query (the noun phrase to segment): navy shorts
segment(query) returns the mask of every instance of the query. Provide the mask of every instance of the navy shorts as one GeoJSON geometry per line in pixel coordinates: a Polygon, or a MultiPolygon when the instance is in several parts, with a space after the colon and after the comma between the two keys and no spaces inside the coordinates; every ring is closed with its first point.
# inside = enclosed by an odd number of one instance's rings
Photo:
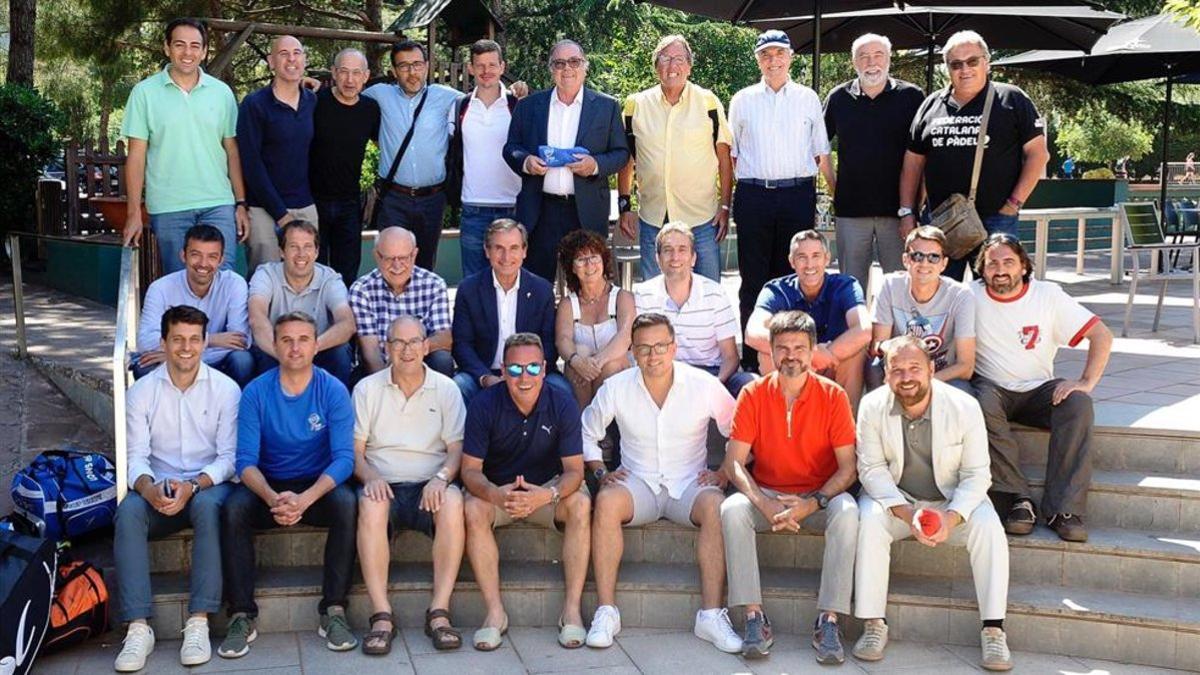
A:
{"type": "MultiPolygon", "coordinates": [[[[434,534],[434,514],[420,508],[422,494],[427,481],[418,482],[402,482],[389,484],[394,495],[389,508],[389,537],[393,536],[401,530],[406,529],[420,532],[432,538],[434,534]]],[[[448,490],[458,490],[452,485],[447,487],[448,490]]],[[[359,495],[361,498],[363,489],[359,487],[359,495]]]]}

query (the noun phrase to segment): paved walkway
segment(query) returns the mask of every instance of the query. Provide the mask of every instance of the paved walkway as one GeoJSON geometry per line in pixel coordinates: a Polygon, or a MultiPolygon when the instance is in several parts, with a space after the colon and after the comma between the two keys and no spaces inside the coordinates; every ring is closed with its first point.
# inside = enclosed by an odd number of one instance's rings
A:
{"type": "MultiPolygon", "coordinates": [[[[329,651],[314,633],[278,633],[261,635],[247,657],[228,661],[215,655],[210,663],[189,670],[178,664],[179,640],[159,640],[144,672],[156,675],[167,673],[238,672],[259,675],[310,674],[329,675],[383,673],[430,675],[493,675],[529,673],[648,674],[696,675],[738,673],[774,674],[824,673],[855,674],[871,672],[954,675],[984,672],[976,665],[981,655],[978,646],[945,646],[915,642],[891,642],[884,661],[875,664],[859,663],[850,656],[843,666],[835,668],[817,664],[807,638],[780,634],[770,657],[761,661],[744,661],[736,656],[723,654],[686,631],[638,628],[624,629],[613,647],[606,650],[564,650],[556,644],[554,628],[511,628],[501,649],[485,654],[467,647],[453,652],[435,652],[419,628],[404,628],[388,657],[368,657],[357,651],[342,654],[329,651]]],[[[1150,675],[1183,672],[1054,655],[1014,652],[1015,673],[1033,673],[1150,675]]],[[[113,632],[107,639],[39,660],[35,671],[40,675],[80,675],[111,672],[112,662],[120,647],[119,636],[113,632]]]]}

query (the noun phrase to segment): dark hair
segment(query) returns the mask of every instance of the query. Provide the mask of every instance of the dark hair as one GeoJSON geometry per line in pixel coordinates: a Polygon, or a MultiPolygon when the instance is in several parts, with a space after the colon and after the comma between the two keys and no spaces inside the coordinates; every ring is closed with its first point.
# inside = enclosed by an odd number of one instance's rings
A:
{"type": "Polygon", "coordinates": [[[882,356],[885,369],[892,359],[901,351],[906,348],[912,348],[921,353],[926,362],[932,362],[933,358],[926,348],[922,340],[910,334],[905,334],[883,341],[879,346],[879,350],[882,356]]]}
{"type": "Polygon", "coordinates": [[[206,337],[207,327],[209,319],[203,311],[190,305],[176,305],[164,312],[160,321],[160,336],[164,341],[168,334],[170,326],[177,324],[200,325],[202,337],[206,337]]]}
{"type": "Polygon", "coordinates": [[[523,346],[536,346],[542,353],[544,359],[544,347],[541,339],[537,334],[528,332],[518,332],[509,336],[505,339],[502,354],[502,359],[506,359],[508,351],[512,348],[523,346]]]}
{"type": "Polygon", "coordinates": [[[768,323],[769,338],[772,345],[777,336],[788,333],[804,333],[808,335],[810,343],[810,348],[815,348],[817,344],[817,328],[815,322],[810,315],[803,311],[797,310],[779,312],[773,315],[768,323]]]}
{"type": "Polygon", "coordinates": [[[601,256],[605,279],[613,280],[612,254],[604,238],[592,231],[584,229],[570,231],[560,242],[558,250],[559,261],[568,290],[575,293],[579,292],[581,286],[579,278],[574,269],[573,263],[576,257],[585,252],[592,251],[601,256]]]}
{"type": "Polygon", "coordinates": [[[1023,268],[1022,277],[1022,283],[1028,283],[1031,277],[1033,265],[1031,259],[1018,238],[1010,234],[1002,232],[998,232],[990,235],[986,241],[982,244],[975,262],[974,270],[977,278],[982,279],[984,270],[987,252],[993,248],[1000,246],[1007,246],[1017,255],[1023,268]]]}
{"type": "Polygon", "coordinates": [[[639,330],[656,326],[666,326],[672,339],[675,339],[675,330],[669,319],[664,314],[653,312],[649,312],[636,315],[631,327],[631,337],[639,331],[639,330]]]}
{"type": "Polygon", "coordinates": [[[905,239],[904,246],[906,251],[918,239],[937,243],[942,253],[945,253],[947,245],[947,240],[945,235],[942,230],[934,226],[926,225],[922,225],[912,230],[905,239]]]}
{"type": "Polygon", "coordinates": [[[309,221],[301,219],[295,219],[281,226],[278,233],[278,246],[282,250],[285,246],[288,233],[293,230],[299,230],[311,234],[314,238],[314,242],[319,248],[320,242],[320,237],[318,227],[309,221]]]}
{"type": "Polygon", "coordinates": [[[208,36],[207,25],[199,19],[188,17],[175,18],[167,24],[164,30],[164,43],[169,45],[172,40],[174,30],[179,27],[184,26],[191,27],[195,29],[199,32],[201,37],[202,47],[207,48],[208,44],[208,36]]]}
{"type": "Polygon", "coordinates": [[[393,67],[395,66],[395,60],[398,53],[415,50],[420,51],[423,60],[428,62],[428,54],[425,46],[419,42],[412,40],[406,40],[393,44],[390,51],[390,61],[393,67]]]}
{"type": "Polygon", "coordinates": [[[192,241],[203,242],[220,242],[222,252],[224,252],[225,242],[224,235],[214,226],[209,224],[201,223],[192,226],[186,231],[185,235],[184,250],[186,251],[188,243],[192,241]]]}
{"type": "Polygon", "coordinates": [[[495,41],[490,39],[480,39],[470,45],[469,50],[469,62],[473,62],[475,56],[490,53],[496,53],[501,61],[505,61],[501,45],[495,41]]]}
{"type": "Polygon", "coordinates": [[[315,336],[317,333],[317,324],[315,319],[308,313],[301,311],[293,311],[281,315],[273,321],[273,338],[278,332],[278,328],[285,323],[298,322],[308,323],[312,328],[315,336]]]}

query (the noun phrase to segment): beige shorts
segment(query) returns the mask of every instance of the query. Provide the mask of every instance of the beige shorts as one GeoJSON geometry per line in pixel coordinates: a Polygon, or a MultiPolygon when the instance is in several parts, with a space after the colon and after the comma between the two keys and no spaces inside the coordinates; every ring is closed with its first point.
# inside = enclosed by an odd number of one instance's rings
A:
{"type": "Polygon", "coordinates": [[[694,504],[701,493],[707,490],[720,491],[717,486],[701,486],[697,479],[693,479],[678,498],[671,497],[665,486],[661,487],[657,495],[645,481],[637,477],[631,475],[619,482],[631,494],[633,505],[633,516],[626,526],[639,526],[665,518],[680,525],[695,527],[690,515],[694,504]]]}
{"type": "MultiPolygon", "coordinates": [[[[494,512],[493,529],[510,525],[519,522],[532,523],[558,531],[562,530],[559,523],[555,521],[556,504],[551,503],[537,509],[528,516],[522,519],[514,519],[503,508],[493,505],[494,512]]],[[[542,487],[548,488],[559,484],[561,480],[561,475],[543,483],[542,487]]],[[[586,483],[580,482],[579,491],[586,495],[589,495],[586,483]]]]}

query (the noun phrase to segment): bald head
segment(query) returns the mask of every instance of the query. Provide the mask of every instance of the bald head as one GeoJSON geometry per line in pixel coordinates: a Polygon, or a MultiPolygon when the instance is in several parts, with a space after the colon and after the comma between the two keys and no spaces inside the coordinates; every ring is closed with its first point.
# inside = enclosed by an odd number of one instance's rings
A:
{"type": "Polygon", "coordinates": [[[338,52],[335,56],[333,62],[333,68],[336,69],[340,67],[349,68],[359,68],[365,71],[369,69],[367,58],[360,50],[353,48],[347,48],[338,52]]]}
{"type": "Polygon", "coordinates": [[[297,87],[304,75],[306,66],[306,55],[303,47],[299,40],[292,36],[281,36],[272,40],[270,50],[267,58],[269,66],[275,76],[276,82],[297,87]]]}
{"type": "Polygon", "coordinates": [[[357,49],[347,48],[338,52],[333,61],[332,73],[333,77],[333,92],[335,96],[345,103],[352,105],[356,102],[370,76],[369,64],[365,55],[357,49]]]}
{"type": "Polygon", "coordinates": [[[374,253],[377,269],[395,293],[403,292],[412,276],[417,252],[416,239],[412,232],[402,227],[393,226],[386,228],[379,233],[375,244],[374,253]]]}
{"type": "Polygon", "coordinates": [[[390,249],[404,240],[415,247],[417,242],[414,234],[408,229],[398,226],[391,226],[380,231],[376,241],[376,249],[390,249]]]}

